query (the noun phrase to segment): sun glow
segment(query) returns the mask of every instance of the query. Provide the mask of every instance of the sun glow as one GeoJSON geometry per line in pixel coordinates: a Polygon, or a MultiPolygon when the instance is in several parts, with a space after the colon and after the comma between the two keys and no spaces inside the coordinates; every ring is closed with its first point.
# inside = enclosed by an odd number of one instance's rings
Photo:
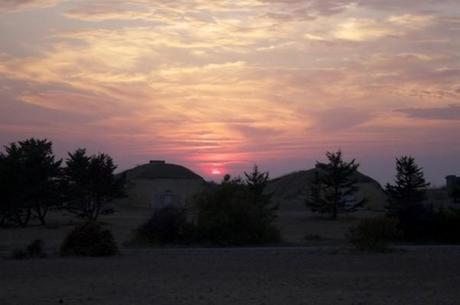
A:
{"type": "Polygon", "coordinates": [[[221,170],[217,169],[213,169],[211,173],[213,174],[211,175],[221,175],[222,174],[221,170]]]}

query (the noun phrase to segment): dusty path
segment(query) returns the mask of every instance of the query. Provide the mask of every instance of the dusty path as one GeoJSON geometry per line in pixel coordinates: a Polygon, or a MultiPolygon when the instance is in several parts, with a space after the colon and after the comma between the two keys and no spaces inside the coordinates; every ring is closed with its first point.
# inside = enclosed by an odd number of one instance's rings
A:
{"type": "Polygon", "coordinates": [[[89,259],[73,258],[66,259],[54,258],[24,261],[0,260],[0,305],[57,304],[106,304],[243,304],[353,304],[450,305],[460,304],[460,249],[453,247],[423,247],[402,252],[369,255],[338,252],[332,249],[278,248],[226,249],[176,249],[138,250],[125,251],[121,257],[89,259]]]}

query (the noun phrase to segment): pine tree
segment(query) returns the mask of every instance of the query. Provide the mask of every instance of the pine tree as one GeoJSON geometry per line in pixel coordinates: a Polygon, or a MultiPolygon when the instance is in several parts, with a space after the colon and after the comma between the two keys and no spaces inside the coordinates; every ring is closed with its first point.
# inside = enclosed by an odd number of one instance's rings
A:
{"type": "Polygon", "coordinates": [[[389,216],[395,216],[399,218],[407,211],[412,208],[421,204],[426,197],[426,188],[431,184],[426,182],[422,168],[417,165],[414,158],[410,156],[403,156],[396,159],[396,170],[397,172],[394,185],[388,184],[386,186],[386,191],[389,201],[387,208],[387,212],[389,216]]]}
{"type": "Polygon", "coordinates": [[[273,221],[276,217],[276,212],[278,209],[278,205],[272,203],[271,199],[272,195],[266,192],[265,190],[269,182],[269,173],[259,171],[258,166],[254,165],[253,169],[250,173],[244,172],[245,177],[244,182],[247,187],[253,203],[259,210],[262,217],[267,218],[268,221],[273,221]]]}
{"type": "Polygon", "coordinates": [[[309,198],[306,199],[306,204],[314,212],[319,212],[323,214],[329,214],[332,219],[336,219],[339,212],[351,212],[355,211],[364,204],[365,199],[360,200],[356,200],[353,195],[357,192],[356,181],[354,177],[357,172],[359,165],[354,159],[349,162],[343,161],[343,154],[340,150],[334,153],[326,152],[329,163],[323,163],[317,162],[315,173],[315,178],[311,186],[309,198]]]}
{"type": "Polygon", "coordinates": [[[319,173],[319,170],[315,169],[314,173],[314,177],[312,181],[311,181],[309,185],[308,196],[305,202],[306,206],[311,209],[312,212],[319,212],[320,214],[324,214],[329,212],[329,208],[322,200],[322,185],[319,173]]]}

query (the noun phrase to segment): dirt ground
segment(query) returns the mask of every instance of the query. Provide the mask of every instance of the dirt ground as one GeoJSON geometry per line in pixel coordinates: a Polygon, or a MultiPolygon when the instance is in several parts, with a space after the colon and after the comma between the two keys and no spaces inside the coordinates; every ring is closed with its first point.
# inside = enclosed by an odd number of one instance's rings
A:
{"type": "Polygon", "coordinates": [[[128,249],[122,245],[130,239],[131,232],[149,217],[148,209],[118,209],[116,214],[104,218],[105,225],[112,230],[117,241],[121,246],[122,255],[110,258],[59,258],[56,254],[65,235],[78,223],[74,218],[57,213],[51,214],[47,227],[12,228],[0,230],[0,261],[0,305],[79,304],[107,305],[112,304],[259,304],[319,304],[376,305],[380,304],[423,305],[460,305],[460,247],[417,247],[385,254],[361,254],[350,250],[344,236],[350,226],[358,222],[360,218],[375,214],[363,213],[343,216],[337,221],[323,220],[301,209],[282,209],[278,222],[285,242],[284,247],[264,248],[190,249],[128,249]],[[24,246],[34,239],[43,239],[48,257],[44,259],[14,260],[7,258],[13,250],[24,246]],[[305,240],[306,234],[320,237],[305,240]]]}
{"type": "MultiPolygon", "coordinates": [[[[378,213],[368,212],[363,212],[346,215],[341,215],[337,221],[333,221],[319,217],[309,212],[301,205],[280,210],[277,225],[281,231],[283,241],[288,244],[318,246],[327,245],[346,245],[345,235],[348,231],[350,226],[357,224],[361,218],[379,215],[378,213]],[[304,239],[308,235],[317,237],[309,240],[304,239]]],[[[64,238],[75,226],[82,222],[71,215],[64,215],[60,212],[51,212],[47,218],[48,225],[44,226],[38,225],[38,221],[34,221],[28,228],[14,228],[0,229],[0,256],[7,256],[15,249],[22,248],[35,239],[40,239],[44,241],[47,252],[53,253],[57,251],[64,238]]],[[[131,239],[132,232],[149,218],[151,210],[147,208],[119,207],[115,213],[101,218],[106,227],[112,231],[117,242],[122,245],[131,239]]]]}
{"type": "Polygon", "coordinates": [[[110,258],[52,258],[21,261],[11,260],[0,260],[0,304],[6,305],[75,304],[119,305],[134,304],[172,304],[299,304],[312,305],[319,304],[332,305],[336,304],[359,305],[399,304],[404,305],[460,305],[460,248],[423,248],[386,254],[363,254],[343,252],[330,249],[286,248],[243,248],[238,249],[183,249],[127,250],[121,256],[110,258]]]}

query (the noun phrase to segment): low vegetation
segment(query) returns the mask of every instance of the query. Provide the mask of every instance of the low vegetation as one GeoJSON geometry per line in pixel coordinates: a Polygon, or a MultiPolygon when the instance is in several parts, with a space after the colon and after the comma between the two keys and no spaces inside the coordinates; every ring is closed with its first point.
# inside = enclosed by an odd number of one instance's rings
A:
{"type": "Polygon", "coordinates": [[[400,234],[398,227],[398,223],[397,219],[381,217],[381,218],[364,219],[356,226],[351,228],[346,237],[358,250],[370,252],[384,252],[389,250],[389,243],[399,238],[400,234]]]}
{"type": "Polygon", "coordinates": [[[196,239],[196,229],[194,225],[187,220],[187,214],[185,209],[174,207],[168,207],[158,210],[156,210],[151,218],[134,232],[134,237],[130,244],[135,245],[161,245],[170,244],[181,245],[193,243],[196,239]]]}
{"type": "Polygon", "coordinates": [[[33,241],[24,249],[18,249],[14,250],[11,256],[14,259],[25,259],[38,258],[42,258],[46,257],[46,255],[44,251],[44,242],[38,239],[33,241]]]}
{"type": "Polygon", "coordinates": [[[200,194],[195,201],[197,213],[197,219],[196,223],[200,238],[215,244],[222,245],[242,245],[276,243],[280,241],[280,234],[278,229],[274,224],[274,220],[276,219],[278,206],[272,203],[270,194],[263,193],[268,182],[268,173],[260,173],[256,166],[253,172],[245,174],[245,179],[237,178],[232,178],[227,175],[221,184],[200,194]]]}
{"type": "Polygon", "coordinates": [[[119,251],[116,243],[112,234],[109,230],[103,228],[101,224],[91,222],[77,227],[68,234],[61,246],[60,252],[61,256],[88,256],[92,257],[101,256],[111,256],[116,255],[119,251]]]}

